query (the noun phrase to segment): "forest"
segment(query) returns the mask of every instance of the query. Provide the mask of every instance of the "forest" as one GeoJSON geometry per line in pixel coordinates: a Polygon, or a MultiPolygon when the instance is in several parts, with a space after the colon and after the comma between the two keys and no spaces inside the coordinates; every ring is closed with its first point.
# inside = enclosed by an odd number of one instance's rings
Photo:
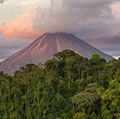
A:
{"type": "Polygon", "coordinates": [[[95,54],[89,59],[81,56],[70,50],[64,50],[66,51],[59,52],[55,54],[53,59],[48,61],[44,64],[34,65],[36,64],[29,64],[14,73],[14,75],[8,75],[1,71],[0,74],[0,119],[120,119],[120,57],[118,60],[114,59],[110,61],[107,61],[99,56],[100,55],[95,54]]]}

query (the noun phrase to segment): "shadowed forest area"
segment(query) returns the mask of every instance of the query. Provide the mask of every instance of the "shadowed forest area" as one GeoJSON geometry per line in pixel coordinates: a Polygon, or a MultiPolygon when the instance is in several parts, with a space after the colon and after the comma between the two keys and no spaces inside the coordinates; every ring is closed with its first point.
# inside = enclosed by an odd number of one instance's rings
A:
{"type": "Polygon", "coordinates": [[[15,72],[13,76],[9,76],[3,72],[0,72],[0,119],[120,119],[120,59],[116,60],[114,59],[110,61],[105,61],[107,60],[101,58],[99,55],[95,54],[89,59],[83,57],[70,50],[66,50],[55,54],[55,58],[46,62],[43,66],[42,64],[37,65],[33,64],[29,64],[19,70],[15,72]]]}

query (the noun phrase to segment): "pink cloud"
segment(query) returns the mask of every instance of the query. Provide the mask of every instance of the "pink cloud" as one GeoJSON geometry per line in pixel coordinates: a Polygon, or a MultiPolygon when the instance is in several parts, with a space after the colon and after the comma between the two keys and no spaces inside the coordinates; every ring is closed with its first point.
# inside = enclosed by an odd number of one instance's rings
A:
{"type": "Polygon", "coordinates": [[[116,3],[111,5],[112,13],[115,18],[120,20],[120,2],[116,2],[116,3]]]}
{"type": "Polygon", "coordinates": [[[26,13],[25,14],[18,17],[14,20],[10,22],[0,26],[0,33],[1,33],[7,37],[8,38],[31,38],[36,37],[42,34],[43,32],[39,30],[36,29],[34,25],[34,17],[31,15],[34,15],[30,12],[26,13]]]}

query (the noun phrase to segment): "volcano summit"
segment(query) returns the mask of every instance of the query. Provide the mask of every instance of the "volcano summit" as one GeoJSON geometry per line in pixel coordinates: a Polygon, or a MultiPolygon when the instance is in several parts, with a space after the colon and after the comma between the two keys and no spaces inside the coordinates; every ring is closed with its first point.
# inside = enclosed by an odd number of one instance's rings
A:
{"type": "Polygon", "coordinates": [[[72,50],[77,53],[81,55],[82,56],[89,58],[94,54],[98,54],[103,58],[107,60],[110,60],[114,58],[104,53],[90,45],[77,37],[75,35],[66,33],[46,33],[37,39],[32,43],[28,46],[11,56],[2,62],[0,64],[0,70],[5,72],[6,73],[10,74],[15,72],[15,71],[20,69],[22,67],[28,64],[34,64],[45,63],[47,60],[52,59],[54,54],[58,52],[62,51],[66,49],[72,50]]]}

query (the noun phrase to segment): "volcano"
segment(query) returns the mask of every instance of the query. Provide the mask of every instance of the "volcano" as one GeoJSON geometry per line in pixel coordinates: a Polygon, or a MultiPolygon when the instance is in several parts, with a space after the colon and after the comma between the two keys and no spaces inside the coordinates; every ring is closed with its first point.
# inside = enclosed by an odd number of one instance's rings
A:
{"type": "Polygon", "coordinates": [[[64,33],[47,33],[43,35],[30,44],[30,45],[19,51],[2,62],[0,64],[0,70],[6,72],[4,73],[12,74],[17,70],[18,70],[22,67],[28,64],[34,64],[45,63],[47,60],[52,59],[54,54],[58,52],[60,52],[67,49],[72,50],[77,53],[81,55],[82,56],[89,58],[94,54],[98,54],[103,58],[107,60],[110,60],[114,58],[104,53],[90,45],[79,38],[72,34],[64,33]]]}

